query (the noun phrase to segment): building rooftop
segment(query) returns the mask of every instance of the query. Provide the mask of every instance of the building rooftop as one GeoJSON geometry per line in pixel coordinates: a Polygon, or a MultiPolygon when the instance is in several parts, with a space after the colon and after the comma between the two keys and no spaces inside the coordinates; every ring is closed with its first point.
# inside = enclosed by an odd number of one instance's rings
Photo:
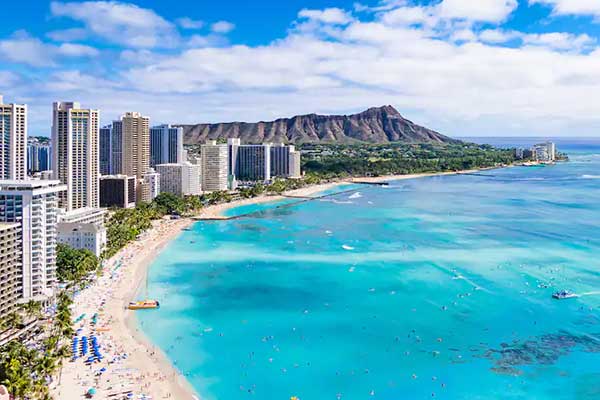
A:
{"type": "Polygon", "coordinates": [[[61,182],[58,180],[47,180],[29,179],[24,180],[0,180],[0,187],[9,187],[32,188],[41,188],[54,186],[61,185],[61,182]]]}
{"type": "Polygon", "coordinates": [[[67,185],[61,184],[61,181],[56,180],[27,179],[29,180],[0,180],[0,192],[7,194],[12,194],[16,192],[32,192],[36,195],[55,193],[67,190],[67,185]]]}
{"type": "Polygon", "coordinates": [[[105,214],[108,212],[104,209],[99,208],[83,207],[85,208],[76,209],[65,213],[60,217],[64,219],[77,218],[78,218],[90,215],[99,214],[105,214]]]}
{"type": "Polygon", "coordinates": [[[129,176],[121,174],[118,174],[114,175],[101,175],[100,177],[101,181],[103,179],[123,179],[134,178],[134,176],[129,176]]]}
{"type": "Polygon", "coordinates": [[[60,233],[80,232],[91,233],[97,233],[105,230],[104,226],[98,226],[97,224],[89,223],[78,223],[62,222],[57,224],[57,231],[60,233]]]}

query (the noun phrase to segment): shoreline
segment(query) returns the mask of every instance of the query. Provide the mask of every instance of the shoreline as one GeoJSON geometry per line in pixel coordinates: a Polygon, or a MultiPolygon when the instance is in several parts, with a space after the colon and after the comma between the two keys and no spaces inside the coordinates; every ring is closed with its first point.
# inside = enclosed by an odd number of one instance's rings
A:
{"type": "MultiPolygon", "coordinates": [[[[241,206],[282,201],[287,196],[310,197],[316,194],[342,185],[366,183],[379,183],[389,181],[413,179],[436,176],[457,175],[507,167],[506,166],[460,171],[456,171],[359,178],[350,178],[288,191],[283,195],[265,195],[207,207],[197,216],[173,221],[166,218],[154,222],[153,227],[141,235],[139,239],[129,244],[109,260],[105,262],[104,275],[83,291],[75,298],[73,315],[89,314],[94,312],[94,299],[96,309],[102,311],[98,325],[102,325],[105,312],[109,317],[104,326],[108,332],[95,332],[101,344],[107,340],[121,350],[127,349],[128,356],[126,360],[122,360],[118,370],[136,370],[138,374],[132,377],[130,373],[116,375],[119,380],[134,380],[140,392],[155,399],[169,398],[180,399],[200,399],[191,384],[176,368],[161,349],[153,343],[143,332],[134,312],[124,308],[140,291],[148,273],[150,265],[163,249],[184,230],[200,220],[225,219],[224,213],[229,210],[241,206]]],[[[95,382],[93,371],[105,366],[110,374],[113,367],[104,362],[89,369],[79,362],[75,363],[67,362],[63,367],[61,381],[51,392],[61,399],[72,400],[84,398],[85,391],[90,387],[96,387],[99,394],[109,395],[108,390],[101,389],[103,384],[115,391],[113,381],[103,382],[102,376],[95,382]],[[77,387],[82,390],[78,393],[72,389],[77,387]]],[[[90,327],[89,334],[93,334],[90,327]]]]}
{"type": "Polygon", "coordinates": [[[86,318],[73,327],[82,330],[79,336],[97,336],[101,351],[106,360],[88,367],[84,364],[81,358],[75,362],[65,361],[61,373],[60,384],[50,388],[55,398],[68,400],[83,399],[87,390],[92,387],[96,389],[96,398],[107,398],[115,393],[134,392],[137,399],[141,394],[157,399],[167,398],[192,400],[200,398],[191,385],[168,359],[165,354],[146,337],[137,324],[135,313],[125,308],[129,301],[133,300],[142,286],[150,265],[160,252],[186,228],[194,222],[190,218],[173,221],[165,218],[154,222],[151,229],[142,234],[138,240],[129,244],[104,264],[103,275],[87,288],[75,295],[74,302],[73,316],[86,314],[86,318]],[[89,316],[98,313],[98,324],[93,328],[89,323],[89,316]],[[105,372],[98,376],[98,371],[102,368],[106,368],[105,372]]]}

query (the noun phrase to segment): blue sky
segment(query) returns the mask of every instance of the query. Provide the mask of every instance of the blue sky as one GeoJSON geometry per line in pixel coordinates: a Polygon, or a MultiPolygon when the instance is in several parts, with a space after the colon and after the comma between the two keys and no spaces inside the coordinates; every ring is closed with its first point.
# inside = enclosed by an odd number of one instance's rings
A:
{"type": "Polygon", "coordinates": [[[7,101],[30,105],[30,134],[49,134],[52,101],[80,101],[84,106],[101,109],[103,124],[130,110],[149,115],[154,123],[183,123],[270,119],[304,113],[352,113],[376,105],[393,104],[405,117],[453,136],[557,136],[600,136],[600,0],[364,0],[360,2],[335,0],[177,1],[152,0],[127,2],[99,1],[76,2],[35,0],[3,4],[3,15],[10,15],[0,26],[0,91],[7,101]]]}

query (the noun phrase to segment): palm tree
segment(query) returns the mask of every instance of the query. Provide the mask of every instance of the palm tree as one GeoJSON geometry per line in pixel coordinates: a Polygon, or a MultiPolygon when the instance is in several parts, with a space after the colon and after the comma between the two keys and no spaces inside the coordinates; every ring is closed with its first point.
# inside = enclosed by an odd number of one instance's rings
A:
{"type": "Polygon", "coordinates": [[[13,397],[18,399],[25,397],[30,390],[32,384],[30,375],[17,359],[13,357],[9,362],[4,372],[6,377],[2,382],[6,387],[8,391],[13,397]]]}
{"type": "Polygon", "coordinates": [[[57,358],[51,354],[45,353],[38,361],[35,366],[36,371],[42,376],[51,376],[56,370],[58,366],[57,363],[57,358]]]}
{"type": "Polygon", "coordinates": [[[36,318],[40,318],[41,316],[42,307],[41,303],[34,300],[31,300],[26,303],[24,303],[21,307],[25,312],[27,316],[31,318],[35,317],[36,318]]]}
{"type": "Polygon", "coordinates": [[[16,329],[21,327],[23,323],[23,319],[21,315],[14,311],[10,313],[5,317],[4,321],[9,328],[16,329]]]}

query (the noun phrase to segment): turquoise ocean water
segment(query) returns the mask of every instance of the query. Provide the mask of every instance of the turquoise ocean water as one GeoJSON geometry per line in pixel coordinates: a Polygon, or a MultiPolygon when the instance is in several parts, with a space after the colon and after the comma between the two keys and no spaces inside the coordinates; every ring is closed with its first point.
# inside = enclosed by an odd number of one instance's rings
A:
{"type": "Polygon", "coordinates": [[[446,176],[392,182],[388,188],[358,186],[355,190],[321,200],[275,207],[273,203],[231,212],[258,211],[251,216],[226,222],[197,223],[167,247],[150,268],[149,287],[151,297],[161,300],[161,310],[139,313],[139,322],[145,333],[162,349],[205,399],[286,399],[294,395],[302,400],[349,399],[600,399],[600,141],[559,142],[559,148],[571,155],[571,163],[542,167],[522,167],[488,171],[472,176],[446,176]],[[551,300],[552,292],[561,289],[572,289],[582,297],[563,301],[551,300]]]}

